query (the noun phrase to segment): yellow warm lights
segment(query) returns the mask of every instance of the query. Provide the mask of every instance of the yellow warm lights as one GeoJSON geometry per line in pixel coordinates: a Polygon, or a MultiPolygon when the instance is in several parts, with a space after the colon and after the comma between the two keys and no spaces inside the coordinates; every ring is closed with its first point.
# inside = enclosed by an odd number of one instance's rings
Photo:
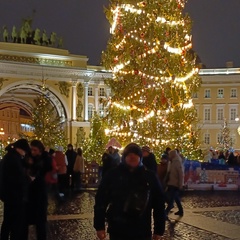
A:
{"type": "Polygon", "coordinates": [[[108,123],[108,127],[105,131],[106,135],[116,138],[125,143],[132,141],[142,144],[146,144],[159,151],[168,145],[172,147],[179,147],[180,144],[186,151],[193,152],[194,146],[198,144],[197,139],[192,129],[196,126],[197,121],[191,95],[200,85],[200,80],[197,76],[199,70],[195,63],[196,58],[194,53],[190,49],[192,48],[191,21],[188,16],[183,16],[182,11],[186,1],[185,0],[163,1],[132,1],[123,0],[119,1],[114,1],[107,13],[112,25],[111,30],[112,35],[103,59],[105,63],[105,67],[112,70],[114,81],[108,83],[113,90],[113,95],[109,102],[109,113],[106,119],[108,123]]]}

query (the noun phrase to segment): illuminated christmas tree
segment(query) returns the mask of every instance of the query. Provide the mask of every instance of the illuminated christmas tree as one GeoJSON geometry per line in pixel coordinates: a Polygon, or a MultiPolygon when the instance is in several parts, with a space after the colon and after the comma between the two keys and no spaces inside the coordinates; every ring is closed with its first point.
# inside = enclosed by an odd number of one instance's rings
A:
{"type": "Polygon", "coordinates": [[[86,140],[83,148],[84,152],[84,156],[88,162],[96,161],[97,163],[101,163],[103,153],[104,153],[106,149],[106,145],[108,142],[108,138],[105,134],[105,124],[103,120],[99,115],[95,113],[92,119],[91,123],[91,127],[89,139],[86,140]]]}
{"type": "Polygon", "coordinates": [[[218,144],[220,148],[221,149],[225,151],[230,150],[228,149],[232,148],[233,142],[232,138],[230,136],[230,130],[228,126],[228,124],[225,118],[220,134],[220,138],[218,144]]]}
{"type": "Polygon", "coordinates": [[[108,103],[109,108],[107,120],[109,126],[106,130],[107,134],[118,139],[124,145],[132,141],[148,145],[158,152],[162,152],[165,147],[180,148],[185,156],[192,158],[199,157],[199,145],[197,125],[197,114],[192,102],[192,94],[198,91],[201,81],[198,75],[198,69],[196,65],[196,56],[192,50],[191,33],[192,22],[188,15],[182,13],[187,0],[147,0],[143,1],[131,0],[112,0],[109,9],[106,9],[106,14],[111,26],[111,36],[106,50],[103,54],[103,64],[107,70],[113,70],[113,81],[107,81],[114,94],[108,103]]]}
{"type": "Polygon", "coordinates": [[[51,103],[49,99],[42,95],[35,99],[34,101],[36,106],[33,108],[32,115],[32,120],[31,124],[34,129],[33,131],[34,135],[32,138],[41,140],[44,144],[44,145],[49,147],[51,148],[55,148],[59,146],[66,147],[67,143],[66,134],[64,130],[63,124],[61,120],[61,117],[59,117],[55,108],[51,103]]]}

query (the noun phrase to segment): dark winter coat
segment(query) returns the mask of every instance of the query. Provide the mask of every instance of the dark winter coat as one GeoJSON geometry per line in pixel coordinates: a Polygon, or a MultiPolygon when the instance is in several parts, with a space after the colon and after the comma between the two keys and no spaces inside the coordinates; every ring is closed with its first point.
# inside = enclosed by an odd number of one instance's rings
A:
{"type": "Polygon", "coordinates": [[[161,184],[164,190],[166,186],[166,178],[167,174],[168,162],[162,162],[158,165],[157,170],[157,174],[161,183],[161,184]]]}
{"type": "Polygon", "coordinates": [[[73,150],[67,150],[65,154],[66,154],[68,162],[67,171],[68,174],[73,174],[73,171],[75,162],[77,155],[77,153],[73,150]]]}
{"type": "Polygon", "coordinates": [[[236,165],[237,163],[236,158],[232,152],[231,152],[228,158],[228,164],[231,165],[236,165]]]}
{"type": "Polygon", "coordinates": [[[152,172],[157,173],[157,164],[155,156],[153,153],[150,153],[149,156],[145,157],[143,157],[143,161],[142,162],[145,167],[149,170],[154,171],[152,172]]]}
{"type": "Polygon", "coordinates": [[[40,156],[36,156],[38,157],[33,158],[33,164],[31,168],[31,175],[36,179],[31,182],[29,192],[28,216],[28,220],[30,224],[34,224],[38,221],[45,221],[47,216],[47,207],[48,203],[47,198],[47,188],[45,178],[47,173],[52,171],[52,160],[50,156],[49,156],[47,152],[45,152],[40,156]]]}
{"type": "Polygon", "coordinates": [[[114,159],[112,155],[106,152],[106,153],[103,154],[102,159],[102,176],[103,178],[106,174],[108,172],[113,168],[117,166],[114,166],[114,159]]]}
{"type": "Polygon", "coordinates": [[[165,227],[164,195],[156,175],[150,171],[146,170],[145,167],[141,166],[131,173],[125,164],[120,164],[118,167],[110,171],[103,179],[96,195],[94,211],[94,226],[96,230],[105,230],[105,220],[107,217],[108,225],[108,232],[113,235],[115,235],[124,239],[135,239],[151,237],[152,234],[151,229],[151,214],[153,208],[154,228],[154,234],[163,235],[165,227]]]}
{"type": "Polygon", "coordinates": [[[9,204],[12,205],[17,205],[28,201],[28,190],[30,182],[30,179],[27,174],[26,163],[26,161],[15,149],[11,148],[12,149],[8,149],[8,152],[4,157],[1,163],[1,198],[4,202],[9,204]]]}

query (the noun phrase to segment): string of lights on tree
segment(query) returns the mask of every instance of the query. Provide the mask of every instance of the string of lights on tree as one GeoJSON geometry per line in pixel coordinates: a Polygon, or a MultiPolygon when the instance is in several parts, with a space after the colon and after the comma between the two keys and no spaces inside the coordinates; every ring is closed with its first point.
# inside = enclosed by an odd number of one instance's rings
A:
{"type": "Polygon", "coordinates": [[[59,117],[55,108],[47,97],[43,95],[40,95],[34,100],[35,104],[35,106],[32,111],[32,118],[31,125],[33,128],[33,135],[32,139],[38,139],[42,141],[46,147],[54,148],[54,149],[60,146],[64,147],[67,145],[66,132],[65,132],[63,124],[61,120],[61,117],[59,117]]]}
{"type": "Polygon", "coordinates": [[[196,56],[192,49],[192,41],[191,32],[192,22],[188,15],[182,13],[186,0],[147,0],[143,1],[131,0],[112,0],[109,7],[106,11],[106,15],[111,25],[111,36],[106,50],[103,54],[103,63],[106,69],[113,71],[113,80],[108,82],[113,92],[113,96],[108,101],[108,110],[107,119],[108,127],[105,131],[107,135],[117,138],[123,145],[133,141],[142,144],[147,144],[157,152],[162,152],[166,146],[181,148],[188,157],[199,158],[199,146],[196,111],[192,102],[192,94],[199,89],[201,82],[198,76],[198,69],[196,65],[196,56]]]}

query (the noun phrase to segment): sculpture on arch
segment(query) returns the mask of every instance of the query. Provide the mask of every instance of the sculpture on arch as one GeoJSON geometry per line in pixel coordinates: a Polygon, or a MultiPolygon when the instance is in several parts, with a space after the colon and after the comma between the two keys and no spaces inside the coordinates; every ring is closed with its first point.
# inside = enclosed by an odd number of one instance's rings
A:
{"type": "Polygon", "coordinates": [[[71,84],[67,82],[60,82],[57,84],[59,87],[59,89],[60,93],[68,98],[69,97],[69,93],[71,84]]]}
{"type": "Polygon", "coordinates": [[[77,118],[78,120],[82,119],[83,105],[81,100],[78,100],[78,103],[76,108],[76,112],[77,118]]]}
{"type": "Polygon", "coordinates": [[[86,137],[86,132],[85,132],[83,127],[79,127],[81,128],[78,128],[76,135],[77,139],[76,145],[77,149],[79,147],[83,147],[84,145],[84,144],[86,137]]]}
{"type": "Polygon", "coordinates": [[[8,30],[6,26],[4,26],[3,29],[3,38],[4,42],[8,42],[9,36],[8,30]]]}
{"type": "Polygon", "coordinates": [[[51,33],[49,44],[50,42],[50,46],[55,46],[57,38],[57,34],[54,32],[51,33]]]}
{"type": "Polygon", "coordinates": [[[42,45],[47,46],[49,45],[49,41],[47,35],[46,30],[43,30],[42,37],[42,45]]]}
{"type": "Polygon", "coordinates": [[[34,44],[39,45],[41,44],[40,39],[41,41],[40,30],[38,27],[35,31],[33,40],[34,42],[34,44]]]}
{"type": "Polygon", "coordinates": [[[31,18],[23,18],[21,26],[18,30],[15,25],[12,27],[12,31],[8,32],[8,30],[7,26],[3,26],[2,31],[0,31],[2,35],[2,37],[0,37],[0,41],[7,42],[19,43],[24,44],[33,44],[45,46],[49,46],[53,47],[62,48],[63,46],[63,38],[57,36],[56,32],[51,32],[50,38],[47,34],[46,30],[43,30],[41,34],[41,29],[37,28],[36,29],[32,29],[32,23],[33,19],[31,18]]]}
{"type": "Polygon", "coordinates": [[[23,24],[22,22],[22,27],[27,35],[30,33],[32,33],[32,27],[31,27],[33,19],[31,18],[25,18],[22,20],[23,24]]]}
{"type": "Polygon", "coordinates": [[[13,26],[12,31],[11,38],[13,43],[16,43],[18,39],[18,34],[16,28],[16,26],[13,26]]]}
{"type": "Polygon", "coordinates": [[[26,33],[24,27],[21,27],[20,34],[20,43],[26,43],[27,34],[26,33]]]}
{"type": "Polygon", "coordinates": [[[8,79],[0,78],[0,91],[2,89],[3,85],[4,82],[7,81],[8,81],[8,79]]]}
{"type": "Polygon", "coordinates": [[[82,98],[84,94],[84,90],[83,85],[82,83],[78,83],[77,88],[77,94],[78,98],[82,98]]]}

